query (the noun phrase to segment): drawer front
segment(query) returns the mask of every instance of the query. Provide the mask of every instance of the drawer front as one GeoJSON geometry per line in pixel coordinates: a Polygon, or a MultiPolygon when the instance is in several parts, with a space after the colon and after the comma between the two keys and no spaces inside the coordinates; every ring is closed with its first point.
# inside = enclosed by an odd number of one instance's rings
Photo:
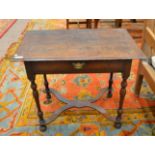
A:
{"type": "Polygon", "coordinates": [[[74,73],[98,73],[115,72],[122,72],[126,63],[129,63],[129,61],[110,61],[106,60],[108,61],[75,61],[51,62],[26,62],[25,64],[26,68],[31,68],[31,72],[33,72],[37,74],[42,74],[44,73],[49,74],[74,73]]]}

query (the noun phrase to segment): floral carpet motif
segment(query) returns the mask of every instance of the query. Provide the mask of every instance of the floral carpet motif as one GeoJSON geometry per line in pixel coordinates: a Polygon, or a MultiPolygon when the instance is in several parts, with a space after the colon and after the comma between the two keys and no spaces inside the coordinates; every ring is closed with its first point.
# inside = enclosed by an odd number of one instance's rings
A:
{"type": "MultiPolygon", "coordinates": [[[[89,108],[76,109],[76,108],[67,111],[60,115],[55,121],[48,125],[47,131],[43,133],[39,131],[37,114],[34,100],[32,96],[32,91],[30,88],[30,83],[27,79],[23,62],[13,62],[8,59],[3,59],[0,63],[0,135],[72,135],[87,135],[85,136],[96,135],[150,135],[154,132],[155,124],[155,96],[150,89],[144,80],[140,98],[137,98],[134,94],[134,88],[136,76],[138,62],[137,60],[133,61],[131,75],[128,80],[127,94],[125,98],[123,120],[123,125],[121,129],[116,129],[113,127],[113,123],[97,112],[89,108]]],[[[61,93],[65,98],[71,99],[88,100],[96,97],[101,88],[107,87],[108,85],[109,74],[59,74],[48,75],[48,79],[50,87],[55,89],[61,93]]],[[[15,53],[22,40],[25,32],[34,29],[46,29],[65,28],[65,20],[32,20],[28,25],[24,33],[20,36],[19,40],[8,49],[7,58],[11,55],[15,53]]],[[[118,73],[114,75],[113,96],[111,99],[107,99],[105,95],[98,100],[95,104],[102,106],[107,110],[110,116],[115,117],[116,115],[116,110],[118,106],[121,75],[118,73]]],[[[38,74],[36,81],[38,85],[39,94],[40,94],[41,107],[44,112],[45,118],[50,117],[55,110],[64,105],[53,96],[52,97],[52,103],[47,104],[46,100],[46,96],[43,83],[43,77],[38,74]]]]}

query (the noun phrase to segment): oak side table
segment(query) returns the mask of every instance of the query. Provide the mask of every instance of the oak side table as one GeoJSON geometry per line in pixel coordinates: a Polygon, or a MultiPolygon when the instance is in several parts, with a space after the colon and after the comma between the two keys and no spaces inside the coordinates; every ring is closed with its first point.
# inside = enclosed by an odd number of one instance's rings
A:
{"type": "Polygon", "coordinates": [[[27,76],[31,83],[31,87],[33,91],[33,95],[37,106],[39,122],[41,131],[46,131],[47,127],[46,125],[57,118],[62,112],[70,108],[77,107],[90,107],[104,114],[107,112],[103,108],[93,104],[102,94],[105,90],[101,88],[101,93],[94,99],[89,101],[85,101],[69,100],[62,97],[58,92],[51,88],[49,88],[48,82],[45,74],[54,74],[87,73],[110,73],[109,86],[107,90],[107,96],[112,98],[112,93],[113,73],[119,72],[122,73],[122,80],[121,84],[119,106],[117,110],[117,115],[114,121],[114,125],[117,129],[121,127],[121,121],[123,110],[123,104],[126,92],[127,80],[130,74],[131,66],[133,59],[145,59],[145,56],[137,46],[134,41],[125,29],[84,29],[82,30],[56,30],[50,31],[46,30],[36,31],[31,31],[27,32],[25,36],[14,57],[15,60],[23,60],[26,68],[27,76]],[[44,78],[47,97],[47,101],[52,101],[51,94],[55,95],[58,99],[66,104],[62,107],[53,113],[53,115],[47,120],[44,119],[43,113],[40,106],[39,95],[35,81],[36,74],[43,74],[44,78]]]}

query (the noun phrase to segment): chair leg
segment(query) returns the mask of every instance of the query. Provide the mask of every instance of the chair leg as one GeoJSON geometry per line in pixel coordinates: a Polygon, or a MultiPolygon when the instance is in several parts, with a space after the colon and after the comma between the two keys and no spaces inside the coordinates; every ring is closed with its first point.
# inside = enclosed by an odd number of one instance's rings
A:
{"type": "Polygon", "coordinates": [[[135,20],[137,19],[131,19],[130,21],[134,23],[138,22],[135,20]]]}
{"type": "Polygon", "coordinates": [[[142,84],[144,75],[143,76],[142,69],[142,62],[140,61],[139,63],[137,75],[135,87],[135,93],[138,97],[139,96],[142,84]]]}
{"type": "Polygon", "coordinates": [[[122,19],[116,19],[115,22],[115,26],[116,28],[120,28],[122,25],[122,19]]]}
{"type": "Polygon", "coordinates": [[[110,98],[112,97],[112,91],[113,77],[113,73],[110,73],[109,84],[107,97],[110,98]]]}
{"type": "Polygon", "coordinates": [[[92,27],[92,20],[90,19],[86,19],[86,28],[91,29],[92,27]]]}
{"type": "Polygon", "coordinates": [[[139,96],[142,84],[143,80],[143,75],[139,74],[138,73],[137,78],[135,86],[135,93],[138,97],[139,96]]]}
{"type": "Polygon", "coordinates": [[[94,19],[94,28],[97,29],[98,27],[99,19],[94,19]]]}
{"type": "Polygon", "coordinates": [[[69,29],[69,19],[66,19],[66,28],[69,29]]]}

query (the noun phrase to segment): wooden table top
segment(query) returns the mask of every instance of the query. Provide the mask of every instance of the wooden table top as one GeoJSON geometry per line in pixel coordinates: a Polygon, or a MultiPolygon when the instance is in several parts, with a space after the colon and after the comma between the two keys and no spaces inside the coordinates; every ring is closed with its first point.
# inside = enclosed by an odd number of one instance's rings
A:
{"type": "Polygon", "coordinates": [[[141,50],[139,49],[134,41],[126,30],[122,29],[96,29],[92,30],[86,29],[81,30],[50,30],[32,31],[28,31],[25,36],[22,43],[18,49],[15,59],[22,58],[26,61],[57,61],[84,60],[122,60],[141,59],[145,59],[145,57],[141,50]]]}

